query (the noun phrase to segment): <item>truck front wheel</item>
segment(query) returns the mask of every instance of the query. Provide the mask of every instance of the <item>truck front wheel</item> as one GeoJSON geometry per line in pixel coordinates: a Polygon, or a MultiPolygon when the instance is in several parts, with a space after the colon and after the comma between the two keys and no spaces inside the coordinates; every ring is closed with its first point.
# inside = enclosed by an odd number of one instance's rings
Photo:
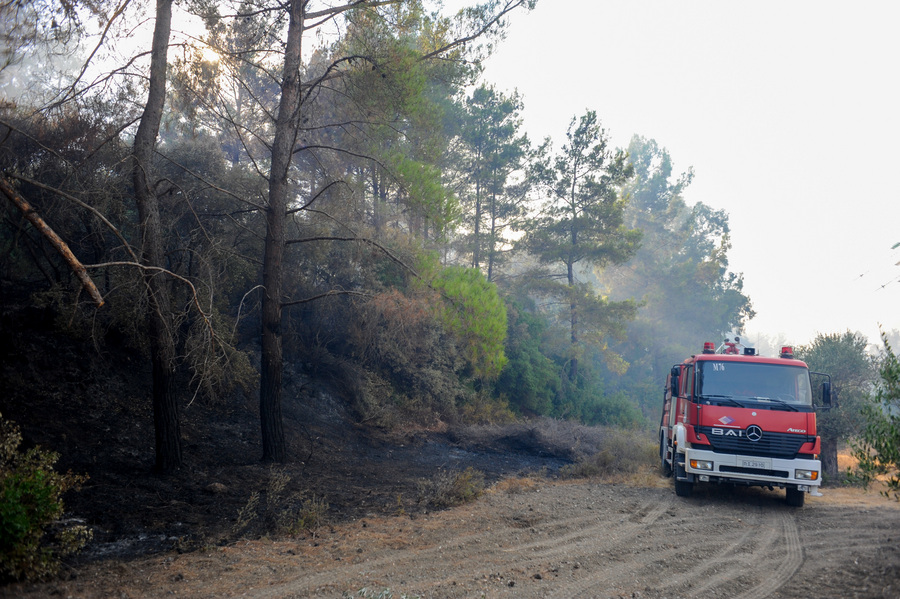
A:
{"type": "Polygon", "coordinates": [[[676,495],[680,497],[690,497],[692,494],[693,486],[693,482],[685,480],[679,480],[679,477],[684,477],[686,474],[683,464],[676,464],[676,477],[674,482],[676,495]]]}
{"type": "Polygon", "coordinates": [[[806,493],[802,491],[795,489],[788,488],[786,491],[786,501],[789,506],[796,507],[801,507],[804,505],[805,497],[806,493]]]}

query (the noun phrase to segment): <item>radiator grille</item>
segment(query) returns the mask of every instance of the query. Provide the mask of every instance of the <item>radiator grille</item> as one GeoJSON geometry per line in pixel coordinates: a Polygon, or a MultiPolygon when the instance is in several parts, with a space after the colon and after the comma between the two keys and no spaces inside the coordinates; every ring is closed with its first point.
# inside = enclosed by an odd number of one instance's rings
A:
{"type": "Polygon", "coordinates": [[[761,456],[788,459],[794,459],[797,455],[801,446],[808,442],[815,442],[815,436],[802,435],[787,433],[763,432],[762,438],[754,442],[746,437],[746,432],[735,429],[723,429],[727,431],[732,430],[741,433],[741,436],[714,435],[710,426],[698,427],[700,433],[706,435],[714,452],[755,456],[761,456]]]}

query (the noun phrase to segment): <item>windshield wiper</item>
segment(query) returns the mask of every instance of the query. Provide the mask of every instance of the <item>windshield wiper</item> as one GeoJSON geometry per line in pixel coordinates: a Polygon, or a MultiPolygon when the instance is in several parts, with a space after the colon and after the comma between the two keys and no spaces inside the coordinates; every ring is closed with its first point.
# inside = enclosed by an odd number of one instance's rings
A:
{"type": "Polygon", "coordinates": [[[700,395],[700,399],[709,399],[721,404],[721,403],[725,403],[730,404],[736,407],[742,408],[746,406],[737,400],[730,396],[725,395],[709,394],[710,395],[703,394],[705,395],[700,395]]]}
{"type": "Polygon", "coordinates": [[[775,398],[763,397],[756,397],[755,400],[763,402],[772,402],[776,403],[790,411],[798,411],[797,407],[788,403],[783,400],[775,398]]]}

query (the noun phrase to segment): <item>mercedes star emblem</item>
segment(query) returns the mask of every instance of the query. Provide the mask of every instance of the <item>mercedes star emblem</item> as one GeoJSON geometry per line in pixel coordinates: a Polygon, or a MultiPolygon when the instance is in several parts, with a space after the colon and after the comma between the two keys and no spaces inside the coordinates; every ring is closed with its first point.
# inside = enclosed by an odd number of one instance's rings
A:
{"type": "Polygon", "coordinates": [[[762,437],[762,430],[759,426],[755,425],[750,425],[746,430],[746,435],[749,440],[753,442],[759,441],[762,437]]]}

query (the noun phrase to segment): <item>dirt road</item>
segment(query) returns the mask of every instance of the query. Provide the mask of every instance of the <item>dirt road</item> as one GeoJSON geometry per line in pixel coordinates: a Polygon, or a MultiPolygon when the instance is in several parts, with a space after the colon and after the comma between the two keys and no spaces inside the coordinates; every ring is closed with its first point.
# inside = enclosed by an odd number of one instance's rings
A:
{"type": "Polygon", "coordinates": [[[122,563],[100,563],[81,572],[75,580],[29,588],[7,588],[15,596],[110,597],[247,597],[257,599],[299,597],[393,597],[454,598],[459,597],[658,598],[722,597],[748,599],[810,597],[859,598],[900,598],[900,507],[874,494],[855,490],[829,490],[823,498],[809,498],[804,509],[786,507],[782,493],[755,489],[701,489],[690,499],[677,498],[669,486],[656,480],[645,486],[591,483],[551,483],[526,480],[502,481],[476,503],[429,515],[366,518],[319,532],[315,538],[252,541],[185,554],[174,553],[122,563]]]}

